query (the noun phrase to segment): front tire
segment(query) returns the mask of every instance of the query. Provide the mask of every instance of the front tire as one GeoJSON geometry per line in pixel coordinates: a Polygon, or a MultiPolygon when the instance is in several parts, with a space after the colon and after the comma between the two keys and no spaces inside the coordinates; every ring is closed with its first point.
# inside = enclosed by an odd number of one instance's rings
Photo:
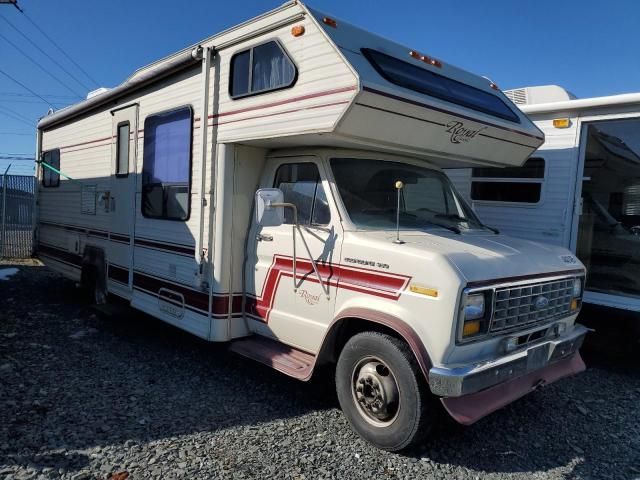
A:
{"type": "Polygon", "coordinates": [[[336,370],[336,386],[338,398],[342,409],[353,429],[364,439],[379,448],[390,451],[397,451],[414,446],[423,440],[431,429],[435,416],[435,410],[432,406],[431,397],[413,354],[405,342],[389,335],[377,332],[362,332],[350,338],[340,353],[336,370]]]}

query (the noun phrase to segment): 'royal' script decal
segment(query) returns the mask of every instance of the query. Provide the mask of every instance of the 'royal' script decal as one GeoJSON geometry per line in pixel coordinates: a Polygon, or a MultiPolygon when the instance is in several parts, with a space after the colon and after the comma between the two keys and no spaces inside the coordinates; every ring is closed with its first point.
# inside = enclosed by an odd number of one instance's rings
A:
{"type": "Polygon", "coordinates": [[[450,135],[450,142],[456,144],[465,143],[476,137],[478,133],[487,128],[486,126],[482,127],[478,129],[472,129],[465,127],[463,122],[457,121],[451,121],[446,126],[446,130],[450,135]]]}

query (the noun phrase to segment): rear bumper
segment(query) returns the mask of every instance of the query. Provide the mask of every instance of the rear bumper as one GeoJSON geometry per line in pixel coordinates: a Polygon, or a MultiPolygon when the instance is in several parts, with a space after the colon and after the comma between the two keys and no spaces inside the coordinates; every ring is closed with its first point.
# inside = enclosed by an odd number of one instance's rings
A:
{"type": "Polygon", "coordinates": [[[584,371],[586,367],[579,353],[575,351],[573,355],[547,366],[542,369],[531,372],[525,375],[480,392],[460,397],[442,398],[441,401],[448,412],[456,421],[464,425],[470,425],[487,415],[522,397],[542,385],[551,383],[562,378],[584,371]]]}
{"type": "Polygon", "coordinates": [[[512,382],[522,377],[531,375],[535,376],[541,374],[565,359],[574,356],[581,346],[588,329],[582,325],[576,324],[573,329],[562,337],[544,342],[489,361],[452,368],[440,367],[432,367],[429,372],[429,385],[432,392],[436,395],[444,397],[466,397],[503,384],[512,382]]]}

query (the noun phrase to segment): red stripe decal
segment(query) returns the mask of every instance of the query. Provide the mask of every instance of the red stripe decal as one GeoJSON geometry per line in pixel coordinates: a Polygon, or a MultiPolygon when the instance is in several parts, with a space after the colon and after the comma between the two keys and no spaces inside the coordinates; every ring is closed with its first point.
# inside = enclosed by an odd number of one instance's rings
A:
{"type": "MultiPolygon", "coordinates": [[[[337,264],[328,264],[319,262],[317,266],[323,282],[327,282],[330,286],[349,290],[393,300],[397,300],[412,277],[337,264]]],[[[246,304],[246,313],[267,323],[271,312],[282,276],[293,278],[293,258],[275,255],[264,282],[261,294],[257,297],[248,297],[246,304]]],[[[307,260],[297,259],[297,278],[317,283],[311,262],[307,260]]]]}

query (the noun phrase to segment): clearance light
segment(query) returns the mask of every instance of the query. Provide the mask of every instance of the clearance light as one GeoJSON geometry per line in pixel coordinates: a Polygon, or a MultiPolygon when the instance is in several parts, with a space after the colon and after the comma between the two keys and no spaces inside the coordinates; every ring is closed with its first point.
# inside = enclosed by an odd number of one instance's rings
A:
{"type": "Polygon", "coordinates": [[[500,90],[500,89],[497,84],[496,84],[492,82],[491,81],[490,86],[491,88],[495,90],[500,90]]]}
{"type": "Polygon", "coordinates": [[[417,59],[421,59],[422,55],[419,52],[411,50],[409,53],[409,55],[413,58],[417,59]]]}
{"type": "Polygon", "coordinates": [[[337,21],[329,17],[324,17],[323,19],[323,23],[334,28],[337,28],[337,21]]]}
{"type": "Polygon", "coordinates": [[[480,321],[469,321],[464,323],[463,330],[463,337],[468,337],[477,334],[480,330],[480,321]]]}
{"type": "Polygon", "coordinates": [[[577,298],[573,298],[570,305],[570,309],[573,311],[578,309],[579,304],[579,300],[577,298]]]}
{"type": "Polygon", "coordinates": [[[411,292],[420,294],[436,298],[438,297],[438,290],[436,289],[424,287],[416,285],[410,285],[410,290],[411,292]]]}
{"type": "Polygon", "coordinates": [[[556,128],[569,128],[570,126],[570,122],[569,118],[562,118],[558,119],[553,119],[553,126],[556,128]]]}
{"type": "Polygon", "coordinates": [[[298,25],[293,27],[292,26],[291,33],[294,37],[298,37],[303,35],[305,32],[305,27],[302,25],[298,25]]]}
{"type": "Polygon", "coordinates": [[[440,68],[442,67],[442,63],[439,61],[430,57],[423,55],[419,59],[430,65],[440,68]]]}

